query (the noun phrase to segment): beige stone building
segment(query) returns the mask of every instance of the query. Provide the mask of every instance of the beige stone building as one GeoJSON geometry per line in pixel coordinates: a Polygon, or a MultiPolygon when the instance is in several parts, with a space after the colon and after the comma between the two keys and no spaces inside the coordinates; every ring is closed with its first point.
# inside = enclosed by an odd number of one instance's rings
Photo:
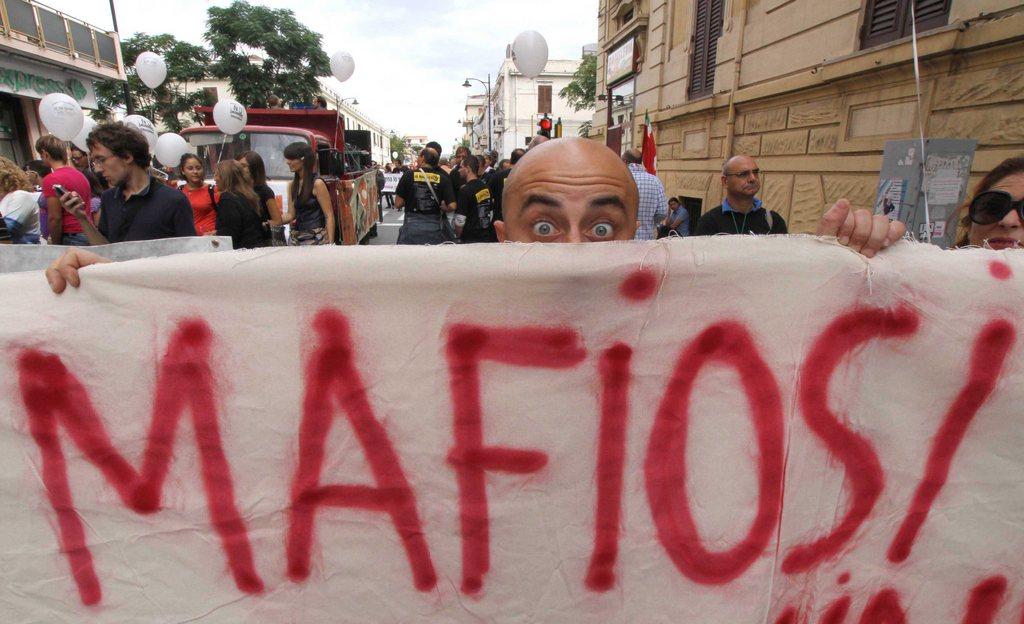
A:
{"type": "MultiPolygon", "coordinates": [[[[886,140],[919,137],[918,103],[913,62],[909,0],[600,0],[599,28],[598,101],[593,136],[617,150],[639,145],[645,111],[649,111],[657,133],[659,173],[669,195],[681,195],[705,211],[721,203],[720,168],[724,158],[737,154],[755,155],[764,174],[761,197],[787,219],[793,232],[809,232],[828,205],[844,196],[859,207],[872,206],[886,140]]],[[[935,138],[973,138],[979,141],[972,171],[972,183],[1006,157],[1024,154],[1024,3],[1019,0],[916,0],[924,135],[935,138]]]]}

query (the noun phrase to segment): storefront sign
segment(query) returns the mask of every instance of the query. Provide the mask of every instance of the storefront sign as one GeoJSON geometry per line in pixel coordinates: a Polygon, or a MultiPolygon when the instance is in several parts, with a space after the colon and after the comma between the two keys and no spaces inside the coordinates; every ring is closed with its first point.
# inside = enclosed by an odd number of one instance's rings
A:
{"type": "Polygon", "coordinates": [[[0,55],[0,92],[39,99],[51,93],[63,93],[72,97],[84,108],[96,108],[97,104],[93,85],[90,79],[12,57],[0,55]]]}
{"type": "Polygon", "coordinates": [[[606,67],[606,84],[611,84],[620,79],[634,72],[635,56],[635,37],[631,37],[624,42],[612,51],[608,53],[606,67]]]}

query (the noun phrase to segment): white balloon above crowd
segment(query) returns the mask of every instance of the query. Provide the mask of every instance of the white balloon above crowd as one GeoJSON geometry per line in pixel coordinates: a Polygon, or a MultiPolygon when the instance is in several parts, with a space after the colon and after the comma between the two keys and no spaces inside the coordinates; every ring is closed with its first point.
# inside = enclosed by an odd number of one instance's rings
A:
{"type": "Polygon", "coordinates": [[[512,55],[513,61],[519,71],[527,78],[534,78],[542,74],[547,64],[549,52],[547,42],[541,34],[535,31],[524,31],[517,36],[512,45],[512,55]]]}
{"type": "Polygon", "coordinates": [[[186,140],[179,134],[170,132],[160,135],[156,143],[154,152],[156,157],[160,163],[166,166],[176,166],[184,155],[190,151],[190,147],[186,140]]]}
{"type": "Polygon", "coordinates": [[[337,51],[331,58],[330,63],[332,74],[339,82],[344,82],[351,78],[355,70],[355,63],[351,54],[345,51],[337,51]]]}
{"type": "Polygon", "coordinates": [[[72,141],[81,131],[84,124],[84,113],[81,107],[75,99],[63,93],[49,93],[40,100],[39,110],[40,120],[49,132],[63,141],[72,141]]]}
{"type": "Polygon", "coordinates": [[[247,113],[245,107],[235,100],[226,99],[218,101],[213,110],[213,115],[214,121],[219,130],[227,135],[234,135],[239,133],[243,129],[247,122],[247,113]]]}
{"type": "Polygon", "coordinates": [[[165,81],[167,74],[167,67],[164,58],[160,55],[150,51],[144,51],[137,58],[134,66],[139,79],[149,88],[154,90],[161,85],[165,81]]]}

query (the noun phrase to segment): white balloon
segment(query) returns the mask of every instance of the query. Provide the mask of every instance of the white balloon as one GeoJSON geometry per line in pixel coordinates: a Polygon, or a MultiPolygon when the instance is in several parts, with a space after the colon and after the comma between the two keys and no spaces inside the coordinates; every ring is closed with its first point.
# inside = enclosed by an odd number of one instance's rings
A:
{"type": "Polygon", "coordinates": [[[88,152],[87,138],[89,134],[98,124],[92,119],[88,117],[84,117],[84,121],[82,129],[74,138],[71,143],[84,152],[88,152]]]}
{"type": "Polygon", "coordinates": [[[535,31],[524,31],[517,36],[512,45],[512,53],[513,61],[520,72],[528,78],[534,78],[543,73],[548,60],[548,44],[542,35],[535,31]]]}
{"type": "Polygon", "coordinates": [[[43,97],[39,106],[40,120],[49,132],[63,141],[70,141],[76,137],[82,129],[85,117],[81,107],[72,97],[62,93],[52,93],[43,97]]]}
{"type": "Polygon", "coordinates": [[[155,89],[165,81],[167,74],[167,67],[164,58],[160,55],[149,51],[145,51],[138,56],[134,66],[140,79],[145,85],[151,89],[155,89]]]}
{"type": "Polygon", "coordinates": [[[213,115],[216,126],[225,134],[230,135],[234,135],[239,133],[243,129],[247,122],[247,113],[245,108],[241,104],[234,100],[219,100],[213,110],[213,115]]]}
{"type": "Polygon", "coordinates": [[[398,153],[397,151],[393,151],[392,154],[392,158],[398,159],[398,153]]]}
{"type": "Polygon", "coordinates": [[[355,68],[354,58],[348,52],[342,51],[337,51],[332,57],[330,61],[333,76],[340,82],[345,82],[353,75],[355,68]]]}
{"type": "Polygon", "coordinates": [[[163,166],[175,167],[179,164],[182,157],[190,151],[190,147],[186,140],[178,134],[174,133],[164,133],[158,137],[155,149],[155,156],[163,166]]]}
{"type": "Polygon", "coordinates": [[[153,123],[147,118],[141,115],[136,115],[125,116],[124,121],[125,124],[138,130],[144,135],[149,145],[151,154],[155,149],[158,137],[156,129],[153,123]]]}

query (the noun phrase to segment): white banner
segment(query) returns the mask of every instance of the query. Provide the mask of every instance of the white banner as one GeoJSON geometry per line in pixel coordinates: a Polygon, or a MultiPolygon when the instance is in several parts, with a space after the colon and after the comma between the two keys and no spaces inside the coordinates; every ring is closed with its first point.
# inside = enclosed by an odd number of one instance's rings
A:
{"type": "Polygon", "coordinates": [[[3,622],[594,622],[1019,624],[1024,593],[1024,372],[1020,332],[1024,254],[900,244],[871,261],[836,245],[807,238],[729,237],[583,245],[306,248],[179,256],[89,267],[80,289],[54,297],[40,272],[0,276],[4,302],[0,452],[0,615],[3,622]]]}
{"type": "Polygon", "coordinates": [[[402,176],[402,173],[385,173],[385,185],[382,190],[383,193],[395,193],[402,176]]]}
{"type": "MultiPolygon", "coordinates": [[[[232,239],[226,236],[198,236],[116,243],[104,245],[91,246],[88,250],[109,259],[119,261],[186,253],[232,251],[232,239]]],[[[0,273],[24,271],[41,271],[70,248],[62,245],[40,245],[20,244],[0,246],[0,273]]]]}

